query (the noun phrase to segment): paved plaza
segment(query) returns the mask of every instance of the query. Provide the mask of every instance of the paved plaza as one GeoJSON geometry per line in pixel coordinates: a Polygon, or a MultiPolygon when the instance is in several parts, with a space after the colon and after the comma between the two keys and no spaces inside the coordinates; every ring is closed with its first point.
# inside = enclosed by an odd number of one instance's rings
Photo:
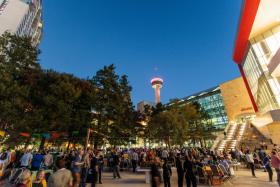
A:
{"type": "MultiPolygon", "coordinates": [[[[256,174],[258,178],[253,178],[249,170],[241,169],[238,171],[236,171],[236,177],[229,182],[228,182],[221,186],[228,187],[226,186],[243,187],[277,187],[277,183],[275,182],[276,178],[275,173],[274,176],[274,182],[270,183],[269,181],[268,183],[268,178],[267,173],[260,170],[257,170],[256,174]]],[[[113,179],[112,177],[112,173],[108,172],[107,171],[104,175],[103,184],[99,184],[96,186],[101,187],[147,187],[151,185],[149,184],[145,184],[145,177],[144,173],[140,173],[134,174],[130,172],[121,172],[121,179],[113,179]]],[[[171,185],[175,187],[177,186],[177,181],[176,183],[177,178],[176,173],[175,171],[173,174],[172,180],[172,184],[171,185]]],[[[206,185],[197,185],[200,186],[208,186],[206,185]]],[[[184,183],[184,187],[187,185],[185,184],[184,183]]],[[[88,187],[90,186],[89,184],[88,187]]]]}

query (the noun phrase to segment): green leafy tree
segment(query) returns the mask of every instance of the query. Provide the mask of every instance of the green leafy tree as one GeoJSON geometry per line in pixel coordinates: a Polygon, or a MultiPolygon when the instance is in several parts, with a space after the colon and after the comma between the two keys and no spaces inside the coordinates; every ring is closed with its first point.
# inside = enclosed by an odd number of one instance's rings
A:
{"type": "Polygon", "coordinates": [[[209,116],[205,110],[202,109],[198,103],[180,103],[179,100],[174,100],[172,105],[165,107],[163,107],[160,105],[156,107],[151,115],[151,119],[149,123],[148,130],[151,138],[158,142],[165,142],[167,146],[176,145],[183,146],[185,142],[189,141],[196,142],[200,142],[201,146],[205,146],[205,140],[212,137],[211,128],[211,121],[209,120],[209,116]]]}
{"type": "Polygon", "coordinates": [[[124,144],[128,143],[133,133],[133,108],[130,96],[130,93],[132,89],[127,80],[127,76],[120,77],[116,74],[114,65],[109,65],[98,71],[91,81],[94,86],[97,89],[96,94],[96,101],[93,106],[94,111],[96,112],[95,119],[96,122],[93,127],[96,133],[95,136],[95,147],[99,145],[105,139],[113,145],[117,145],[124,144]]]}
{"type": "MultiPolygon", "coordinates": [[[[25,83],[27,75],[30,75],[40,71],[40,67],[38,63],[38,58],[39,50],[31,45],[31,39],[27,37],[21,37],[8,33],[4,33],[0,38],[0,99],[0,128],[8,130],[14,129],[21,130],[24,126],[28,125],[22,120],[26,118],[26,113],[30,108],[30,101],[29,96],[31,88],[30,85],[26,84],[25,83]]],[[[18,137],[18,134],[14,135],[18,137]]]]}

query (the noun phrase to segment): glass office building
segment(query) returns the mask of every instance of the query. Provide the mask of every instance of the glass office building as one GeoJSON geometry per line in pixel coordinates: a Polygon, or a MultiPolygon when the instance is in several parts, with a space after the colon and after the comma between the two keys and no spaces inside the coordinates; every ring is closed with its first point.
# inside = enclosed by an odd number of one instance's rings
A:
{"type": "MultiPolygon", "coordinates": [[[[221,93],[220,87],[218,86],[213,88],[205,90],[195,94],[191,95],[180,100],[180,102],[185,103],[192,103],[196,102],[200,104],[202,108],[206,110],[209,115],[214,127],[217,129],[222,130],[225,128],[228,122],[228,118],[226,112],[224,102],[221,93]]],[[[170,103],[166,105],[170,105],[173,103],[170,103]]]]}
{"type": "Polygon", "coordinates": [[[233,59],[237,65],[243,78],[249,96],[255,111],[257,112],[256,119],[251,123],[255,126],[267,137],[271,139],[273,143],[280,144],[280,83],[280,10],[280,0],[253,0],[251,1],[244,1],[241,11],[235,44],[233,52],[233,59]]]}
{"type": "Polygon", "coordinates": [[[272,76],[273,70],[275,65],[271,64],[274,56],[280,48],[280,24],[250,39],[249,48],[247,55],[242,65],[243,70],[246,77],[255,101],[260,112],[265,112],[276,109],[279,109],[280,99],[280,92],[279,77],[272,76]]]}

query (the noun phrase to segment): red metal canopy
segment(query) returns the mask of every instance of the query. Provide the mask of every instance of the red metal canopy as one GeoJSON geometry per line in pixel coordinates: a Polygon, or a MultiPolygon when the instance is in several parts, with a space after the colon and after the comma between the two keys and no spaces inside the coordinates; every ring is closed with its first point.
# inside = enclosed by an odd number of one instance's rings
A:
{"type": "Polygon", "coordinates": [[[237,33],[233,55],[233,60],[238,64],[242,63],[245,54],[247,49],[248,40],[254,23],[255,17],[256,17],[259,6],[261,0],[244,0],[243,5],[243,9],[241,15],[241,17],[239,23],[239,27],[237,33]]]}

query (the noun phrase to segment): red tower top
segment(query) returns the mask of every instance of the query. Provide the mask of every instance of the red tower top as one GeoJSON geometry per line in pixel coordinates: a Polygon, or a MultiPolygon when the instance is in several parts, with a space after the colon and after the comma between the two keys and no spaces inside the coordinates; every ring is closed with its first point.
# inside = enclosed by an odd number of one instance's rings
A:
{"type": "Polygon", "coordinates": [[[160,87],[161,88],[163,84],[163,79],[159,78],[160,77],[156,77],[151,80],[151,84],[153,88],[156,87],[160,87]]]}

